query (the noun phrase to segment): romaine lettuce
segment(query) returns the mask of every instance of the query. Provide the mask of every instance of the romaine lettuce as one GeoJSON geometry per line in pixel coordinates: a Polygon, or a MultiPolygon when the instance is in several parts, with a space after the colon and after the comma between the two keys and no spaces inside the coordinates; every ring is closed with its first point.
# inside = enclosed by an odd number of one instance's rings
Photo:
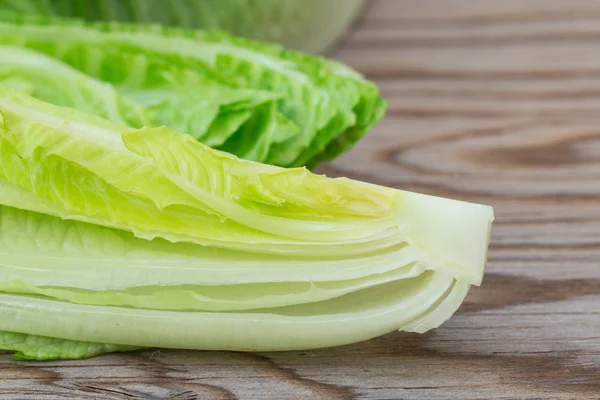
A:
{"type": "Polygon", "coordinates": [[[60,107],[32,98],[22,91],[0,86],[0,332],[0,348],[19,351],[19,358],[79,358],[137,347],[159,347],[197,349],[266,350],[304,349],[339,345],[363,340],[398,329],[422,333],[441,324],[456,311],[470,287],[481,283],[493,215],[489,207],[412,193],[351,180],[314,175],[304,168],[289,169],[243,160],[201,144],[192,137],[165,127],[135,129],[75,110],[60,107]]]}
{"type": "MultiPolygon", "coordinates": [[[[165,125],[189,134],[206,143],[248,159],[286,167],[315,165],[320,161],[334,158],[351,147],[381,118],[386,108],[386,103],[380,96],[376,86],[346,66],[331,60],[287,50],[276,46],[235,37],[219,32],[203,32],[153,26],[110,23],[86,23],[76,20],[2,14],[0,20],[0,44],[32,49],[57,59],[94,78],[114,85],[117,91],[128,100],[144,106],[156,125],[165,125]]],[[[89,107],[81,108],[75,102],[69,105],[89,112],[89,107]]]]}

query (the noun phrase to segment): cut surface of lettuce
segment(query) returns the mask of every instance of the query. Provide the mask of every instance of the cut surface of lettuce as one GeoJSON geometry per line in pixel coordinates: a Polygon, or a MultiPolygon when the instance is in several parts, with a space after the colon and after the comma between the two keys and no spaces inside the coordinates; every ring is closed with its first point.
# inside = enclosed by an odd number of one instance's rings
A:
{"type": "MultiPolygon", "coordinates": [[[[206,286],[185,284],[170,286],[136,286],[121,290],[92,290],[63,286],[36,286],[20,281],[0,282],[0,291],[5,293],[37,295],[78,304],[101,305],[110,305],[158,310],[207,311],[233,311],[280,307],[328,300],[371,287],[416,276],[423,272],[423,267],[421,263],[409,265],[381,274],[376,274],[363,278],[338,281],[312,282],[273,282],[253,284],[214,285],[206,286]]],[[[60,283],[65,285],[66,280],[60,283]]]]}
{"type": "Polygon", "coordinates": [[[0,19],[0,44],[28,48],[55,58],[92,77],[111,84],[126,98],[148,105],[148,111],[155,121],[192,135],[210,145],[216,137],[215,145],[248,159],[286,167],[307,166],[312,167],[321,161],[331,159],[352,147],[382,116],[387,104],[380,96],[376,86],[349,68],[330,60],[291,51],[272,45],[235,37],[221,32],[204,32],[152,26],[111,23],[86,23],[76,20],[1,14],[0,19]],[[230,124],[224,124],[224,119],[232,111],[237,119],[230,124]]]}
{"type": "Polygon", "coordinates": [[[318,348],[357,342],[396,330],[423,332],[441,325],[458,309],[471,285],[479,285],[483,276],[493,214],[489,207],[398,190],[343,178],[334,179],[316,175],[303,168],[288,169],[244,160],[199,143],[195,138],[166,127],[135,129],[78,111],[40,101],[19,90],[0,86],[0,331],[28,335],[31,347],[0,342],[0,348],[18,351],[18,358],[77,358],[135,347],[268,351],[318,348]]]}
{"type": "MultiPolygon", "coordinates": [[[[200,349],[276,351],[325,347],[350,343],[368,339],[394,330],[436,309],[436,305],[455,290],[456,282],[445,274],[426,273],[414,278],[402,280],[359,291],[330,301],[242,312],[193,312],[148,310],[142,309],[84,305],[20,295],[0,294],[0,316],[16,315],[20,318],[4,318],[1,324],[6,331],[26,332],[37,335],[64,338],[78,341],[84,338],[90,341],[154,347],[200,349]],[[47,317],[41,323],[37,317],[41,313],[47,317]],[[140,332],[151,332],[141,336],[140,332]]],[[[442,322],[449,318],[449,314],[437,321],[442,322]]]]}

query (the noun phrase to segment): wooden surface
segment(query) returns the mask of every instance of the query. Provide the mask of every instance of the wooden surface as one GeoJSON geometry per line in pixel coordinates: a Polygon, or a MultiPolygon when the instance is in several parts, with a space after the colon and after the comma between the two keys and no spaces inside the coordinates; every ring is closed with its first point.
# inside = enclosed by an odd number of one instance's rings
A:
{"type": "Polygon", "coordinates": [[[395,333],[365,343],[321,351],[257,354],[169,351],[111,355],[75,362],[15,363],[6,355],[0,356],[0,399],[530,399],[600,399],[600,0],[375,0],[335,56],[376,79],[391,104],[388,116],[355,150],[320,170],[331,175],[344,175],[406,189],[486,203],[494,206],[497,214],[486,277],[481,288],[474,288],[457,314],[440,329],[425,335],[395,333]]]}

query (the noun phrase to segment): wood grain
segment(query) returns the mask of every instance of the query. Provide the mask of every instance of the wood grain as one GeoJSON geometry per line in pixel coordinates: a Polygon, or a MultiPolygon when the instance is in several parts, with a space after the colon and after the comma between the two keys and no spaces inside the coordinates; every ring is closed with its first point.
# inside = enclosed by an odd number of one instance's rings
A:
{"type": "Polygon", "coordinates": [[[343,175],[405,189],[493,204],[497,215],[484,285],[473,289],[456,316],[438,330],[422,335],[395,333],[364,343],[319,351],[252,354],[217,352],[153,351],[108,356],[74,362],[18,363],[0,354],[0,399],[467,399],[600,399],[600,0],[374,0],[335,56],[375,79],[391,102],[387,118],[352,151],[320,170],[332,176],[343,175]]]}

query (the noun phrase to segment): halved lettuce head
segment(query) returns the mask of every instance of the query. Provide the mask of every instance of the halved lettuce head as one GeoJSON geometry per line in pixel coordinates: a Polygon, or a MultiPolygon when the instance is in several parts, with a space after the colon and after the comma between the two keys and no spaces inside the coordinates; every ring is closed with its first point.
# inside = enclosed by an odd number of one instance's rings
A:
{"type": "Polygon", "coordinates": [[[191,136],[165,127],[136,129],[86,113],[40,101],[19,90],[0,86],[0,327],[0,348],[18,351],[18,357],[34,359],[77,358],[141,347],[159,347],[193,349],[266,350],[308,349],[352,343],[396,330],[424,332],[441,324],[458,308],[471,285],[478,285],[482,280],[493,214],[490,207],[402,191],[343,178],[330,179],[301,168],[287,169],[245,160],[203,145],[191,136]]]}

